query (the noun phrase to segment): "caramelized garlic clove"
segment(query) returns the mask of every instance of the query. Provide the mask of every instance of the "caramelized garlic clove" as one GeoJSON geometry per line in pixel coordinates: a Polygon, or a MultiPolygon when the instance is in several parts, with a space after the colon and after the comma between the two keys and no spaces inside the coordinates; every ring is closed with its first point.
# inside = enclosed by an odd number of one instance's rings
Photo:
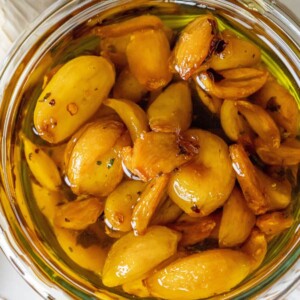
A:
{"type": "Polygon", "coordinates": [[[102,281],[105,286],[112,287],[124,284],[139,279],[145,274],[153,269],[162,262],[173,255],[177,249],[177,244],[180,238],[180,234],[168,228],[160,226],[153,226],[148,228],[144,235],[139,236],[135,236],[133,232],[130,232],[116,241],[111,248],[106,259],[103,271],[102,281]]]}
{"type": "Polygon", "coordinates": [[[170,64],[171,68],[178,72],[183,80],[188,80],[192,75],[196,73],[202,64],[208,56],[211,50],[211,45],[213,40],[216,36],[217,28],[217,23],[215,19],[212,15],[201,15],[185,27],[181,33],[180,37],[176,44],[171,56],[170,60],[170,64]]]}
{"type": "Polygon", "coordinates": [[[145,188],[138,199],[137,203],[134,207],[132,214],[131,224],[135,235],[140,235],[144,234],[156,209],[166,196],[166,191],[170,176],[167,173],[152,179],[145,188]]]}
{"type": "Polygon", "coordinates": [[[254,228],[251,233],[249,237],[242,247],[241,250],[250,257],[251,268],[251,272],[252,272],[258,268],[262,263],[266,255],[267,251],[267,241],[265,236],[261,231],[256,228],[254,228]]]}
{"type": "Polygon", "coordinates": [[[167,85],[172,80],[172,75],[169,69],[168,62],[170,54],[170,47],[169,42],[163,30],[150,30],[136,31],[131,35],[131,39],[128,45],[126,53],[130,70],[134,76],[139,82],[140,84],[150,91],[158,89],[167,85]]]}
{"type": "Polygon", "coordinates": [[[296,165],[300,163],[300,143],[298,140],[290,138],[284,141],[278,148],[274,148],[265,143],[260,137],[255,140],[255,148],[256,152],[263,162],[270,165],[287,166],[291,166],[296,165]]]}
{"type": "Polygon", "coordinates": [[[170,85],[152,102],[147,111],[150,126],[153,131],[162,132],[172,132],[176,133],[187,130],[189,128],[192,121],[192,106],[191,93],[188,85],[184,82],[179,82],[170,85]]]}
{"type": "Polygon", "coordinates": [[[271,212],[260,216],[257,218],[256,225],[262,232],[268,236],[271,236],[280,234],[285,230],[291,227],[294,222],[294,219],[289,215],[285,212],[279,211],[274,211],[276,212],[271,212]]]}
{"type": "Polygon", "coordinates": [[[221,125],[226,135],[233,141],[238,141],[241,136],[246,135],[252,134],[252,131],[249,125],[243,116],[239,114],[239,112],[237,108],[236,101],[232,100],[224,100],[224,101],[221,107],[220,113],[220,117],[221,125]]]}
{"type": "Polygon", "coordinates": [[[53,230],[56,238],[60,246],[67,255],[79,266],[96,274],[101,275],[108,251],[108,246],[105,247],[99,243],[83,246],[78,242],[80,235],[84,232],[66,229],[54,226],[53,230]]]}
{"type": "Polygon", "coordinates": [[[219,71],[229,69],[248,67],[252,67],[258,64],[261,60],[261,51],[256,45],[249,41],[245,39],[240,38],[228,30],[224,30],[221,34],[221,39],[218,44],[214,53],[208,63],[210,68],[219,71]]]}
{"type": "Polygon", "coordinates": [[[242,145],[234,144],[229,147],[232,164],[237,176],[237,178],[249,207],[257,216],[271,210],[284,208],[291,202],[291,185],[287,180],[281,181],[272,178],[263,173],[263,172],[253,165],[244,149],[242,145]]]}
{"type": "Polygon", "coordinates": [[[149,276],[145,275],[140,278],[130,282],[128,282],[122,285],[122,288],[124,292],[129,294],[134,295],[141,298],[147,298],[151,296],[149,291],[144,281],[144,280],[149,276]]]}
{"type": "Polygon", "coordinates": [[[126,232],[130,231],[132,229],[131,224],[132,215],[133,209],[136,204],[138,199],[140,196],[146,185],[146,184],[140,181],[124,181],[108,196],[105,202],[105,207],[104,211],[105,217],[105,222],[108,227],[112,230],[126,232]]]}
{"type": "Polygon", "coordinates": [[[178,219],[183,212],[168,196],[167,198],[158,208],[153,216],[152,216],[150,224],[153,225],[165,225],[171,223],[172,223],[178,219]]]}
{"type": "Polygon", "coordinates": [[[70,202],[57,206],[54,219],[54,224],[59,227],[68,229],[77,230],[81,230],[86,229],[89,225],[94,224],[102,213],[104,209],[104,203],[98,198],[91,197],[86,199],[78,201],[74,201],[70,202]]]}
{"type": "Polygon", "coordinates": [[[105,196],[112,192],[117,185],[121,180],[123,176],[122,161],[120,155],[122,148],[131,144],[131,140],[122,123],[111,120],[107,121],[100,120],[90,124],[78,140],[71,153],[67,169],[67,175],[70,182],[72,191],[76,194],[87,194],[100,197],[105,196]]]}
{"type": "Polygon", "coordinates": [[[51,191],[57,191],[62,183],[60,175],[58,169],[56,165],[49,155],[38,146],[33,143],[27,138],[22,134],[22,138],[24,145],[24,151],[26,159],[28,165],[30,170],[35,178],[40,184],[42,186],[47,189],[51,191]]]}
{"type": "Polygon", "coordinates": [[[100,39],[100,54],[104,57],[106,57],[113,62],[116,66],[120,67],[124,67],[128,64],[127,60],[126,51],[128,45],[130,41],[130,34],[125,35],[116,37],[104,37],[100,39]]]}
{"type": "Polygon", "coordinates": [[[242,145],[238,144],[234,144],[229,147],[230,157],[231,155],[232,164],[237,176],[237,179],[240,185],[247,203],[248,207],[256,214],[260,214],[264,213],[268,210],[269,206],[269,200],[263,192],[263,188],[257,177],[255,168],[249,158],[247,154],[242,145]]]}
{"type": "Polygon", "coordinates": [[[235,180],[235,175],[231,165],[231,161],[229,157],[228,147],[222,139],[210,132],[198,129],[189,129],[184,135],[186,139],[193,141],[199,145],[199,152],[191,162],[179,168],[180,169],[172,174],[168,190],[170,198],[186,213],[192,216],[204,216],[208,215],[219,207],[223,205],[229,196],[234,186],[235,180]]]}
{"type": "Polygon", "coordinates": [[[250,273],[250,261],[248,256],[240,251],[225,249],[217,249],[215,250],[208,250],[179,259],[169,265],[146,279],[146,284],[152,296],[167,299],[200,299],[209,297],[229,291],[244,279],[250,273]]]}
{"type": "Polygon", "coordinates": [[[219,243],[220,247],[233,247],[237,246],[241,244],[247,239],[250,234],[252,229],[255,224],[256,218],[254,214],[247,205],[245,199],[243,195],[239,189],[235,187],[232,192],[229,198],[223,207],[223,212],[219,232],[219,243]]]}
{"type": "Polygon", "coordinates": [[[285,131],[284,135],[288,136],[295,137],[298,131],[299,116],[299,112],[296,101],[286,88],[279,84],[276,79],[269,75],[268,79],[265,85],[252,96],[255,103],[261,106],[268,111],[270,115],[274,120],[278,126],[282,127],[285,131]]]}
{"type": "Polygon", "coordinates": [[[124,68],[121,72],[117,79],[117,80],[113,88],[113,97],[117,99],[127,99],[137,103],[141,101],[143,97],[147,92],[147,91],[138,81],[133,75],[127,68],[124,68]]]}
{"type": "Polygon", "coordinates": [[[124,162],[128,169],[142,180],[147,181],[162,174],[166,174],[171,172],[178,167],[192,159],[198,151],[197,147],[190,141],[181,136],[174,133],[154,132],[146,133],[136,140],[134,145],[133,150],[127,149],[123,150],[123,156],[124,162]]]}
{"type": "Polygon", "coordinates": [[[212,69],[209,69],[200,73],[200,74],[196,76],[196,81],[202,89],[212,96],[222,99],[239,99],[246,98],[260,89],[265,83],[267,79],[268,71],[251,68],[236,68],[238,69],[233,69],[216,72],[212,69]]]}
{"type": "Polygon", "coordinates": [[[244,116],[251,127],[264,141],[268,145],[274,148],[278,148],[280,144],[280,133],[278,128],[276,124],[270,116],[264,109],[257,105],[253,104],[248,101],[237,101],[236,106],[239,112],[244,116]]]}
{"type": "Polygon", "coordinates": [[[268,211],[286,208],[291,202],[292,190],[291,183],[287,179],[283,179],[278,180],[267,175],[262,171],[256,167],[255,168],[257,177],[262,187],[262,191],[268,199],[269,205],[268,211]]]}
{"type": "Polygon", "coordinates": [[[196,83],[196,88],[199,98],[206,108],[207,107],[210,112],[219,116],[220,114],[223,101],[223,100],[216,97],[212,96],[207,93],[196,83]]]}
{"type": "Polygon", "coordinates": [[[140,106],[133,102],[129,100],[123,99],[117,99],[109,98],[104,101],[105,105],[115,110],[123,121],[127,127],[134,143],[136,139],[141,137],[143,133],[147,132],[149,130],[148,123],[148,119],[146,114],[140,106]]]}
{"type": "Polygon", "coordinates": [[[204,240],[210,236],[212,231],[216,227],[216,223],[212,215],[198,218],[192,217],[189,219],[186,218],[185,220],[180,219],[176,222],[174,224],[170,224],[168,227],[179,232],[182,234],[182,238],[180,241],[180,245],[184,247],[187,246],[193,245],[200,242],[204,240]]]}
{"type": "Polygon", "coordinates": [[[107,96],[115,81],[115,71],[113,66],[106,58],[95,56],[80,56],[68,62],[60,68],[47,85],[37,101],[34,112],[34,125],[41,138],[51,143],[57,143],[62,141],[69,137],[97,111],[103,101],[107,96]]]}
{"type": "Polygon", "coordinates": [[[127,127],[129,131],[133,142],[143,134],[149,130],[148,123],[148,119],[146,113],[142,109],[142,108],[135,103],[129,100],[123,99],[114,99],[110,98],[103,101],[104,104],[109,107],[115,110],[123,121],[127,127]]]}

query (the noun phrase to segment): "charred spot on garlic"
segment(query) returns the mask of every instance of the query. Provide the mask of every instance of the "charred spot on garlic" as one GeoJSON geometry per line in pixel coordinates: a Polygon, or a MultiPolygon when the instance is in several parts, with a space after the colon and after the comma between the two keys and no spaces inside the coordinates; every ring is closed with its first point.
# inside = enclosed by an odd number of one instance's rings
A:
{"type": "Polygon", "coordinates": [[[272,112],[278,112],[280,110],[281,106],[277,103],[276,98],[277,97],[272,97],[268,100],[267,104],[266,109],[272,112]]]}
{"type": "Polygon", "coordinates": [[[67,110],[70,114],[72,116],[77,114],[78,110],[78,105],[77,107],[76,103],[71,103],[67,105],[67,110]]]}
{"type": "Polygon", "coordinates": [[[49,102],[50,107],[51,106],[55,106],[56,102],[55,99],[51,99],[49,102]]]}
{"type": "Polygon", "coordinates": [[[215,69],[209,68],[207,71],[208,76],[215,82],[219,82],[224,79],[224,76],[223,76],[219,73],[214,70],[215,69]]]}

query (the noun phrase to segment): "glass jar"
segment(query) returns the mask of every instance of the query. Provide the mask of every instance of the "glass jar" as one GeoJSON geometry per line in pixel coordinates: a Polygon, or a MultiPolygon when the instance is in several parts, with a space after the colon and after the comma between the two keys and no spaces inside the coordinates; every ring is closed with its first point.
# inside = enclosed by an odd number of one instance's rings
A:
{"type": "MultiPolygon", "coordinates": [[[[300,63],[299,59],[300,39],[300,30],[298,25],[272,1],[252,0],[217,0],[197,1],[173,0],[165,1],[123,0],[95,1],[66,0],[58,1],[41,15],[21,37],[15,45],[0,72],[1,168],[0,245],[11,262],[19,271],[25,279],[39,294],[48,299],[67,299],[71,298],[86,299],[124,299],[125,295],[120,290],[103,287],[98,277],[75,267],[56,247],[55,241],[45,222],[40,220],[35,212],[34,201],[27,188],[28,180],[21,155],[21,150],[17,142],[17,133],[19,129],[19,119],[24,117],[32,107],[32,100],[41,89],[41,79],[48,66],[47,53],[60,53],[68,48],[68,37],[76,35],[77,26],[86,22],[90,24],[128,12],[159,11],[166,15],[172,14],[172,4],[186,5],[192,10],[197,7],[218,12],[218,15],[227,26],[232,27],[256,42],[262,47],[264,60],[268,64],[270,71],[276,73],[280,81],[291,91],[300,106],[300,63]]],[[[271,242],[267,256],[262,266],[241,284],[217,299],[246,299],[259,295],[266,299],[278,299],[287,293],[290,288],[296,285],[299,279],[299,264],[295,265],[300,253],[300,237],[299,228],[300,206],[299,195],[300,183],[293,194],[293,214],[296,222],[288,231],[271,242]],[[287,272],[284,279],[279,279],[287,272]]],[[[194,16],[190,15],[187,19],[180,20],[185,24],[194,16]]],[[[25,126],[30,131],[30,123],[27,119],[25,126]]]]}

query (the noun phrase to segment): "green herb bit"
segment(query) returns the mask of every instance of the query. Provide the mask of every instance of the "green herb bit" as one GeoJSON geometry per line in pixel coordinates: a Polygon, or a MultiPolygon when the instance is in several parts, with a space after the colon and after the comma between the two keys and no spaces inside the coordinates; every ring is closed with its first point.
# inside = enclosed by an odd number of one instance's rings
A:
{"type": "Polygon", "coordinates": [[[108,165],[107,163],[107,168],[109,169],[113,166],[115,159],[116,158],[111,158],[109,161],[108,165]]]}

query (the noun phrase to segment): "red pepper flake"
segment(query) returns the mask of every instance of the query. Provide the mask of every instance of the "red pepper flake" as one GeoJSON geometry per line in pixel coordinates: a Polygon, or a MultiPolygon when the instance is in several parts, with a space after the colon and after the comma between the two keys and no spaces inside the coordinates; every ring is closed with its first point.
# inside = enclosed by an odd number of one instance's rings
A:
{"type": "Polygon", "coordinates": [[[51,99],[49,102],[49,105],[54,106],[55,106],[56,102],[55,99],[51,99]]]}
{"type": "Polygon", "coordinates": [[[78,105],[77,107],[76,103],[69,103],[67,106],[67,110],[70,114],[72,116],[76,114],[77,114],[78,110],[78,105]]]}

